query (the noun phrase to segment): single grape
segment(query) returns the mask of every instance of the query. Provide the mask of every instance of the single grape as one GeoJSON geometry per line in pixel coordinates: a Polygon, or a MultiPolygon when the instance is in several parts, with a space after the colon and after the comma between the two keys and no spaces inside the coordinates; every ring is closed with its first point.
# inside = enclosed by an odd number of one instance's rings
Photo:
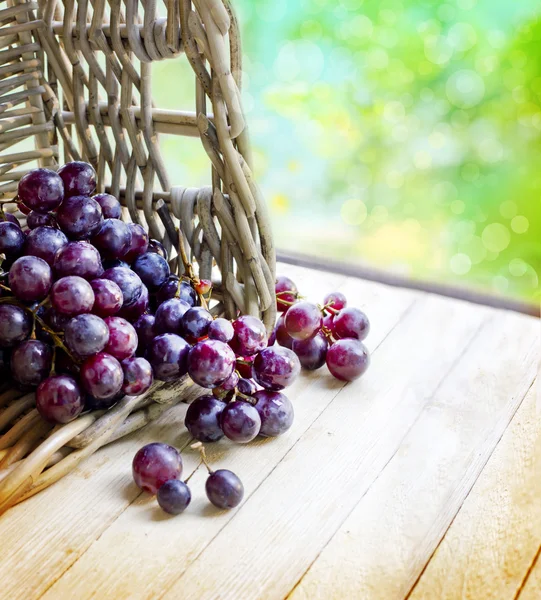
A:
{"type": "Polygon", "coordinates": [[[114,281],[120,288],[123,294],[123,306],[126,307],[138,300],[142,292],[143,285],[138,275],[128,268],[122,267],[115,267],[108,269],[103,273],[102,278],[108,279],[114,281]]]}
{"type": "Polygon", "coordinates": [[[52,273],[50,265],[42,259],[35,256],[24,256],[17,259],[13,264],[9,272],[9,283],[12,293],[20,300],[24,302],[33,302],[43,300],[48,294],[52,284],[52,273]]]}
{"type": "Polygon", "coordinates": [[[156,253],[163,257],[166,260],[168,260],[168,254],[166,250],[164,245],[159,241],[155,239],[150,239],[148,246],[148,251],[156,253]]]}
{"type": "Polygon", "coordinates": [[[289,278],[285,276],[278,276],[276,280],[275,290],[277,298],[276,300],[277,304],[277,310],[283,312],[287,311],[291,304],[295,302],[298,296],[298,290],[296,284],[289,278]]]}
{"type": "Polygon", "coordinates": [[[234,329],[232,323],[228,320],[224,318],[218,318],[209,323],[207,334],[209,338],[224,342],[228,342],[232,340],[234,335],[234,329]]]}
{"type": "Polygon", "coordinates": [[[131,231],[127,224],[118,219],[105,219],[98,233],[92,238],[91,242],[99,251],[102,257],[106,259],[120,259],[126,254],[130,247],[131,241],[131,231]]]}
{"type": "Polygon", "coordinates": [[[257,391],[254,396],[257,401],[255,407],[260,416],[261,422],[261,427],[258,435],[265,437],[274,437],[282,434],[289,430],[293,423],[294,417],[294,411],[293,406],[288,397],[279,392],[274,392],[265,390],[257,391]]]}
{"type": "Polygon", "coordinates": [[[277,343],[282,346],[287,348],[292,349],[294,339],[289,335],[285,326],[285,314],[282,314],[278,319],[274,330],[276,338],[277,343]]]}
{"type": "Polygon", "coordinates": [[[76,355],[83,358],[102,351],[107,345],[109,341],[109,330],[107,325],[104,320],[95,315],[89,314],[81,314],[71,319],[66,326],[64,340],[67,347],[76,355]]]}
{"type": "Polygon", "coordinates": [[[166,281],[170,274],[170,269],[166,260],[158,254],[152,252],[148,252],[137,257],[132,266],[133,271],[138,274],[142,281],[150,291],[157,291],[166,281]]]}
{"type": "Polygon", "coordinates": [[[50,307],[44,312],[43,319],[47,325],[56,332],[60,332],[64,331],[68,323],[72,317],[58,312],[52,307],[50,307]]]}
{"type": "Polygon", "coordinates": [[[100,205],[94,200],[86,196],[77,195],[65,199],[57,211],[56,216],[59,225],[69,238],[76,240],[90,238],[100,230],[103,222],[103,218],[100,205]]]}
{"type": "Polygon", "coordinates": [[[31,211],[31,209],[24,205],[24,203],[19,200],[17,200],[17,207],[19,211],[23,214],[27,216],[31,211]]]}
{"type": "Polygon", "coordinates": [[[215,340],[207,339],[199,342],[190,349],[188,360],[188,372],[193,381],[202,387],[209,388],[219,387],[224,381],[230,377],[235,367],[235,355],[228,345],[222,342],[215,340]]]}
{"type": "Polygon", "coordinates": [[[241,377],[250,379],[252,376],[252,369],[253,363],[255,356],[250,356],[248,357],[237,357],[236,364],[236,369],[239,373],[241,377]]]}
{"type": "Polygon", "coordinates": [[[333,309],[337,310],[341,310],[346,307],[347,303],[347,298],[343,293],[339,292],[331,292],[325,296],[323,303],[325,305],[330,305],[333,309]]]}
{"type": "Polygon", "coordinates": [[[137,257],[146,253],[148,249],[149,238],[147,233],[141,225],[134,223],[128,223],[127,225],[131,234],[130,246],[127,252],[123,257],[126,262],[131,264],[137,257]]]}
{"type": "Polygon", "coordinates": [[[97,249],[91,243],[84,241],[70,242],[57,251],[54,261],[54,267],[57,277],[64,277],[74,275],[89,280],[99,277],[103,274],[103,269],[100,255],[97,249]]]}
{"type": "Polygon", "coordinates": [[[173,515],[181,514],[187,507],[191,500],[191,493],[187,484],[177,479],[173,479],[166,482],[158,489],[157,496],[157,500],[160,507],[167,513],[173,515]]]}
{"type": "Polygon", "coordinates": [[[293,343],[292,349],[299,359],[302,368],[309,370],[314,370],[318,369],[324,365],[326,361],[326,356],[328,348],[328,341],[322,333],[318,333],[313,337],[306,340],[295,340],[293,343]]]}
{"type": "Polygon", "coordinates": [[[341,310],[339,314],[335,316],[332,327],[332,333],[334,337],[339,339],[346,338],[353,338],[362,341],[367,337],[370,329],[370,324],[368,318],[364,312],[357,308],[352,307],[348,307],[341,310]]]}
{"type": "Polygon", "coordinates": [[[196,292],[201,295],[205,295],[210,292],[212,288],[212,284],[211,280],[206,279],[202,279],[194,283],[194,287],[196,292]]]}
{"type": "Polygon", "coordinates": [[[118,360],[114,357],[104,352],[99,352],[85,360],[81,366],[80,371],[81,384],[88,394],[100,400],[111,398],[120,392],[123,384],[124,377],[122,368],[118,360]]]}
{"type": "Polygon", "coordinates": [[[227,404],[212,396],[207,395],[198,398],[190,404],[185,416],[185,425],[190,434],[196,439],[202,442],[207,443],[214,442],[220,440],[224,435],[220,425],[220,420],[221,414],[227,404]]]}
{"type": "Polygon", "coordinates": [[[148,353],[147,357],[153,369],[155,378],[162,381],[172,381],[179,378],[187,373],[188,367],[188,355],[190,351],[190,346],[187,341],[175,334],[170,333],[166,333],[161,335],[156,336],[148,348],[148,353]]]}
{"type": "Polygon", "coordinates": [[[68,245],[68,240],[64,233],[58,229],[50,227],[42,227],[40,226],[29,232],[26,238],[24,251],[26,255],[32,256],[36,256],[44,260],[52,267],[55,263],[55,257],[58,251],[64,248],[68,245]]]}
{"type": "Polygon", "coordinates": [[[181,333],[181,321],[183,316],[191,307],[183,301],[176,298],[172,298],[162,303],[157,309],[155,315],[156,319],[154,329],[157,334],[166,333],[181,333]]]}
{"type": "Polygon", "coordinates": [[[332,314],[328,314],[323,317],[322,326],[332,332],[335,315],[331,313],[332,314]]]}
{"type": "Polygon", "coordinates": [[[10,304],[0,304],[0,346],[6,347],[10,347],[25,340],[30,335],[32,328],[32,318],[30,314],[21,308],[10,304]]]}
{"type": "Polygon", "coordinates": [[[54,423],[65,424],[75,419],[82,411],[84,407],[84,399],[76,380],[68,375],[56,375],[47,378],[40,383],[36,392],[36,404],[38,411],[43,418],[54,423]]]}
{"type": "Polygon", "coordinates": [[[297,377],[300,371],[300,363],[298,358],[292,350],[279,346],[266,348],[257,355],[254,362],[252,372],[255,381],[266,389],[274,391],[279,391],[292,384],[297,377]]]}
{"type": "Polygon", "coordinates": [[[130,269],[130,265],[124,260],[116,259],[109,259],[102,261],[102,263],[104,270],[107,270],[116,267],[120,267],[128,269],[130,269]]]}
{"type": "Polygon", "coordinates": [[[271,346],[275,345],[276,341],[276,328],[274,328],[268,338],[267,342],[267,346],[271,346]]]}
{"type": "Polygon", "coordinates": [[[205,488],[208,499],[216,507],[222,509],[229,509],[238,506],[242,500],[244,495],[244,487],[238,476],[229,470],[221,469],[210,474],[206,482],[205,488]]]}
{"type": "Polygon", "coordinates": [[[178,276],[171,274],[157,292],[156,296],[158,304],[161,304],[167,300],[173,298],[177,298],[184,301],[191,307],[197,305],[197,296],[195,291],[187,281],[180,281],[180,285],[178,276]]]}
{"type": "Polygon", "coordinates": [[[51,370],[53,353],[51,347],[47,344],[36,339],[31,339],[20,343],[13,351],[11,357],[11,372],[14,379],[21,384],[25,386],[36,386],[48,376],[51,370]]]}
{"type": "Polygon", "coordinates": [[[106,352],[121,361],[134,355],[137,349],[138,341],[136,332],[132,324],[120,317],[113,316],[105,318],[105,323],[109,330],[109,340],[105,348],[106,352]]]}
{"type": "Polygon", "coordinates": [[[229,378],[221,384],[220,388],[225,391],[228,391],[233,390],[236,388],[240,378],[237,372],[233,371],[229,378]]]}
{"type": "Polygon", "coordinates": [[[220,425],[226,437],[233,441],[241,443],[247,443],[254,439],[259,433],[261,426],[261,419],[258,412],[255,407],[245,401],[238,400],[228,403],[222,412],[220,420],[220,425]]]}
{"type": "Polygon", "coordinates": [[[92,312],[101,317],[111,316],[118,313],[123,303],[123,297],[122,292],[118,286],[114,281],[106,279],[93,279],[90,283],[95,295],[95,299],[92,312]]]}
{"type": "Polygon", "coordinates": [[[151,443],[140,449],[136,454],[133,460],[132,467],[134,480],[138,487],[143,490],[154,495],[158,492],[159,488],[168,481],[180,478],[183,468],[182,458],[179,452],[172,446],[162,443],[151,443]]]}
{"type": "Polygon", "coordinates": [[[79,195],[89,196],[95,191],[96,185],[96,173],[93,167],[88,163],[81,161],[66,162],[57,172],[64,184],[64,194],[66,198],[79,195]]]}
{"type": "Polygon", "coordinates": [[[240,378],[237,384],[237,390],[241,393],[249,396],[253,396],[258,390],[258,386],[252,379],[246,378],[240,378]]]}
{"type": "Polygon", "coordinates": [[[368,350],[362,342],[354,339],[341,339],[332,344],[327,352],[326,363],[332,375],[338,379],[344,381],[352,381],[360,377],[368,368],[370,361],[368,350]]]}
{"type": "Polygon", "coordinates": [[[153,382],[153,374],[151,365],[145,358],[139,357],[132,357],[126,359],[121,362],[124,374],[124,380],[122,390],[124,394],[136,396],[145,393],[151,386],[153,382]]]}
{"type": "Polygon", "coordinates": [[[142,314],[134,324],[134,328],[136,331],[138,338],[138,352],[142,354],[153,340],[156,335],[154,327],[155,319],[154,315],[148,314],[142,314]]]}
{"type": "Polygon", "coordinates": [[[32,230],[40,227],[44,227],[59,228],[55,218],[53,214],[51,213],[42,214],[35,211],[31,211],[27,217],[27,224],[28,228],[32,230]]]}
{"type": "Polygon", "coordinates": [[[51,289],[50,296],[51,303],[55,311],[64,315],[71,316],[75,316],[79,314],[91,312],[94,302],[95,297],[91,285],[84,279],[77,276],[68,276],[60,279],[54,283],[51,289]]]}
{"type": "Polygon", "coordinates": [[[18,186],[18,198],[27,207],[32,210],[42,213],[47,213],[57,208],[62,203],[64,196],[64,186],[62,180],[56,172],[43,168],[37,168],[26,173],[20,180],[18,186]]]}
{"type": "Polygon", "coordinates": [[[95,195],[91,197],[100,205],[104,219],[121,219],[121,207],[120,203],[115,196],[107,193],[100,193],[95,195]]]}
{"type": "Polygon", "coordinates": [[[265,327],[261,321],[257,318],[249,315],[245,315],[238,318],[233,324],[235,335],[230,344],[237,355],[248,356],[256,354],[267,346],[267,336],[265,327]]]}
{"type": "Polygon", "coordinates": [[[134,302],[128,306],[123,306],[117,315],[133,323],[148,309],[149,305],[149,293],[147,287],[144,285],[142,285],[141,293],[138,299],[134,302]]]}
{"type": "Polygon", "coordinates": [[[193,343],[202,337],[206,336],[208,331],[209,325],[213,322],[213,318],[209,311],[202,307],[192,307],[184,313],[181,319],[181,332],[184,338],[193,343]]]}
{"type": "Polygon", "coordinates": [[[290,307],[285,316],[285,326],[288,333],[292,338],[301,340],[310,338],[316,334],[321,329],[322,323],[322,317],[320,309],[316,305],[306,301],[301,301],[290,307]]]}
{"type": "Polygon", "coordinates": [[[0,224],[0,253],[4,253],[8,259],[17,257],[22,253],[25,241],[25,235],[20,227],[9,221],[2,221],[0,224]]]}
{"type": "Polygon", "coordinates": [[[2,212],[1,214],[0,212],[0,221],[5,221],[10,222],[16,225],[20,228],[21,226],[16,216],[11,213],[6,212],[2,212]]]}

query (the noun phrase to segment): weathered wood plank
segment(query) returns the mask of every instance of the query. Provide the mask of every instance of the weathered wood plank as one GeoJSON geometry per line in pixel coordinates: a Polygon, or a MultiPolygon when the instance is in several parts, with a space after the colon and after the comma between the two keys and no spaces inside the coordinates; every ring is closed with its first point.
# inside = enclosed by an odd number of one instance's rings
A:
{"type": "Polygon", "coordinates": [[[453,600],[458,597],[465,600],[501,600],[515,598],[538,550],[541,538],[541,458],[539,444],[541,437],[541,421],[536,410],[536,391],[533,385],[495,451],[410,595],[410,600],[453,600]]]}
{"type": "Polygon", "coordinates": [[[462,504],[532,383],[537,371],[538,349],[537,322],[531,318],[508,313],[500,313],[482,331],[422,413],[385,469],[363,497],[328,545],[313,564],[292,595],[293,599],[310,598],[345,597],[401,599],[407,595],[462,504]]]}

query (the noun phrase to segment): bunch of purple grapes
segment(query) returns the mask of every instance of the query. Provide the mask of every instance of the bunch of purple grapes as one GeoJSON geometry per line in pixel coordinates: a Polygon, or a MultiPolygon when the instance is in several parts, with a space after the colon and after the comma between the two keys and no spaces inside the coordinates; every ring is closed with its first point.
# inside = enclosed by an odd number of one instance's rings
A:
{"type": "Polygon", "coordinates": [[[325,297],[321,306],[299,299],[299,293],[296,284],[288,277],[280,276],[276,282],[277,309],[282,313],[277,322],[273,335],[274,340],[282,347],[290,349],[295,353],[304,369],[315,370],[326,364],[332,375],[341,381],[353,381],[362,375],[369,366],[370,358],[367,348],[362,342],[369,333],[370,323],[365,313],[357,308],[347,306],[347,298],[340,292],[332,292],[325,297]]]}

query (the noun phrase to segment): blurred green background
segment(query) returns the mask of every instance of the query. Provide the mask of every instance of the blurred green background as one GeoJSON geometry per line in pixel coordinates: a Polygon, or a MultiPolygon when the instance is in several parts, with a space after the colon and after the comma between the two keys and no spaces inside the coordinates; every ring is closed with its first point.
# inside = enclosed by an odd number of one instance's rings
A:
{"type": "MultiPolygon", "coordinates": [[[[373,0],[236,0],[244,41],[244,102],[254,146],[257,174],[271,209],[278,248],[380,268],[418,279],[467,286],[519,299],[537,300],[541,262],[541,3],[532,1],[474,0],[439,1],[373,0]]],[[[198,141],[165,137],[165,157],[178,185],[209,184],[208,161],[198,141]]],[[[191,71],[185,61],[164,61],[156,66],[156,102],[163,107],[194,109],[193,86],[186,83],[191,71]]]]}

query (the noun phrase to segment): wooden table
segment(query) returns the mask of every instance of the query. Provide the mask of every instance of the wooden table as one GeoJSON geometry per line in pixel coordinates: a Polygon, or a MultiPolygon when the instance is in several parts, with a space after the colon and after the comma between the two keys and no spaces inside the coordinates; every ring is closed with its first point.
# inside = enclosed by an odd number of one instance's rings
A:
{"type": "MultiPolygon", "coordinates": [[[[239,509],[223,513],[210,507],[204,495],[204,472],[200,470],[192,479],[193,502],[185,514],[171,519],[159,510],[154,499],[138,491],[131,478],[130,465],[136,449],[156,439],[185,448],[189,440],[183,425],[184,405],[177,407],[151,426],[98,452],[66,479],[0,517],[0,598],[5,599],[205,599],[413,599],[505,599],[538,600],[541,596],[541,493],[540,410],[535,398],[539,351],[539,322],[534,318],[419,292],[284,265],[278,270],[293,277],[305,295],[316,300],[336,288],[368,313],[373,326],[367,341],[373,360],[369,371],[354,384],[342,385],[324,369],[301,377],[289,392],[297,411],[294,426],[285,436],[274,440],[259,440],[246,446],[223,442],[207,447],[213,466],[233,469],[243,479],[246,495],[239,509]]],[[[187,474],[197,462],[194,450],[183,452],[187,474]]]]}

